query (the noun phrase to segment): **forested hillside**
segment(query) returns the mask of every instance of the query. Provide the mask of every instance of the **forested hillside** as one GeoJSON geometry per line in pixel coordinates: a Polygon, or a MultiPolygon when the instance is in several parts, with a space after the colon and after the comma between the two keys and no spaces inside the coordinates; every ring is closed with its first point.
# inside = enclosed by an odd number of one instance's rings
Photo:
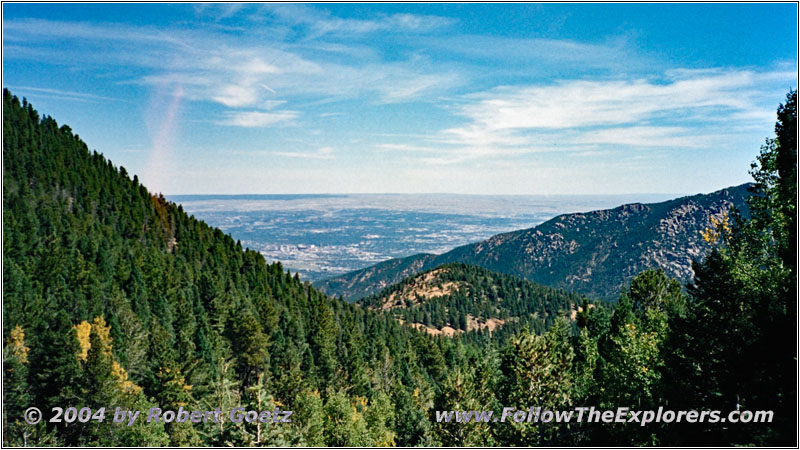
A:
{"type": "Polygon", "coordinates": [[[177,206],[150,192],[134,178],[88,147],[71,130],[3,91],[3,228],[4,420],[6,444],[117,445],[248,445],[258,441],[279,445],[410,445],[435,442],[426,414],[449,367],[466,365],[476,356],[456,342],[419,333],[383,315],[327,297],[241,245],[225,234],[189,217],[177,206]],[[123,430],[92,424],[33,428],[22,422],[22,412],[30,405],[49,412],[52,406],[146,407],[208,409],[244,406],[269,411],[276,405],[296,411],[292,425],[257,430],[256,426],[198,424],[152,425],[123,430]]]}
{"type": "Polygon", "coordinates": [[[492,339],[496,342],[504,342],[506,337],[517,333],[524,329],[529,329],[541,334],[547,330],[558,317],[573,317],[583,306],[584,298],[577,294],[543,286],[518,278],[500,274],[475,266],[452,263],[422,273],[382,290],[379,294],[362,299],[359,303],[371,309],[386,311],[399,320],[434,335],[443,334],[451,336],[465,333],[468,338],[492,339]]]}
{"type": "MultiPolygon", "coordinates": [[[[706,259],[694,265],[695,278],[685,293],[680,283],[660,270],[647,270],[634,277],[613,308],[584,304],[573,320],[557,318],[542,335],[526,328],[498,343],[493,339],[434,336],[398,322],[391,311],[377,311],[327,296],[217,230],[197,221],[89,148],[69,129],[3,91],[3,445],[103,445],[107,446],[226,445],[362,446],[405,445],[483,446],[668,445],[796,445],[796,347],[796,279],[797,154],[796,92],[779,108],[775,139],[768,140],[753,166],[754,194],[748,201],[752,218],[724,215],[702,233],[712,250],[706,259]],[[656,411],[662,405],[674,410],[773,410],[772,423],[658,423],[568,424],[521,422],[466,424],[436,422],[436,411],[542,407],[562,411],[577,405],[656,411]],[[258,411],[293,410],[292,423],[137,423],[130,427],[95,421],[25,424],[22,413],[33,405],[49,416],[52,407],[121,407],[145,411],[150,408],[229,411],[238,406],[258,411]]],[[[464,267],[464,272],[491,301],[492,290],[527,289],[517,281],[464,267]]],[[[530,296],[551,312],[565,297],[547,297],[549,291],[531,287],[530,296]]],[[[473,301],[475,316],[498,313],[497,304],[473,301]]],[[[528,301],[504,303],[517,313],[530,311],[528,301]]],[[[458,297],[447,300],[459,312],[458,297]]]]}
{"type": "Polygon", "coordinates": [[[388,261],[317,283],[317,287],[331,295],[340,295],[349,300],[356,300],[417,273],[451,262],[460,262],[519,277],[549,286],[575,291],[597,298],[614,299],[636,274],[650,268],[663,269],[667,274],[684,282],[690,281],[692,276],[691,263],[709,253],[712,246],[702,238],[701,232],[735,208],[744,216],[748,214],[747,198],[749,185],[741,185],[712,193],[696,195],[653,204],[628,204],[613,209],[561,215],[533,228],[497,235],[484,241],[459,247],[441,255],[422,254],[388,261]]]}

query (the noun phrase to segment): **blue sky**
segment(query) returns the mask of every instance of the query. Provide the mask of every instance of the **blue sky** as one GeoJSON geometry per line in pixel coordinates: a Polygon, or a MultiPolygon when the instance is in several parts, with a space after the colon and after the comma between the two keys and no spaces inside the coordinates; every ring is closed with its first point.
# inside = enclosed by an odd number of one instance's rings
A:
{"type": "Polygon", "coordinates": [[[748,170],[765,138],[772,136],[776,107],[797,84],[797,12],[795,4],[228,4],[8,4],[3,4],[3,85],[32,102],[39,111],[70,125],[90,146],[137,175],[152,190],[170,194],[207,193],[346,193],[597,194],[706,192],[749,181],[748,170]]]}

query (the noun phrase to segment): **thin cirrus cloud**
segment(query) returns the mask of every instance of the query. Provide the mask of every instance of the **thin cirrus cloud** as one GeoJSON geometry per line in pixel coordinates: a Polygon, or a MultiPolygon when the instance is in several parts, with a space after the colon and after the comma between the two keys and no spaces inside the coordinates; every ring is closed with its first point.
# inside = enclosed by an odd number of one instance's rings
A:
{"type": "Polygon", "coordinates": [[[562,70],[566,67],[573,71],[605,69],[623,73],[635,72],[657,63],[653,57],[638,49],[624,36],[610,39],[599,43],[578,42],[570,39],[535,38],[520,38],[493,36],[465,35],[446,35],[431,37],[427,36],[414,38],[415,42],[428,48],[433,48],[461,59],[485,61],[506,61],[507,65],[518,67],[526,73],[549,73],[555,67],[562,70]]]}
{"type": "Polygon", "coordinates": [[[345,34],[354,35],[388,31],[425,33],[452,25],[457,21],[453,19],[439,16],[402,13],[382,16],[372,19],[345,19],[336,17],[326,11],[312,8],[304,5],[294,5],[283,4],[266,6],[264,11],[290,25],[306,27],[309,37],[318,37],[328,34],[345,34]]]}
{"type": "Polygon", "coordinates": [[[401,31],[424,32],[428,32],[452,24],[453,20],[435,16],[423,16],[408,14],[394,14],[383,18],[379,20],[356,20],[348,19],[316,20],[311,23],[311,27],[313,34],[317,35],[343,33],[351,33],[358,34],[397,30],[401,31]]]}
{"type": "Polygon", "coordinates": [[[11,89],[16,90],[39,93],[57,98],[74,101],[85,102],[111,101],[118,102],[127,102],[127,100],[113,97],[103,96],[79,92],[47,88],[42,88],[27,86],[7,86],[11,89]]]}
{"type": "Polygon", "coordinates": [[[574,155],[603,154],[601,147],[620,149],[706,149],[716,147],[754,130],[768,130],[774,120],[775,99],[781,98],[785,84],[794,78],[795,73],[780,70],[759,72],[748,70],[721,69],[668,70],[659,79],[568,80],[547,84],[500,87],[461,97],[454,112],[464,120],[460,125],[444,129],[423,139],[426,145],[387,143],[378,146],[381,150],[398,154],[407,160],[429,165],[447,166],[476,160],[487,161],[514,160],[516,165],[525,155],[567,152],[574,155]]]}
{"type": "Polygon", "coordinates": [[[232,126],[248,128],[255,128],[271,126],[280,123],[285,123],[297,118],[299,114],[295,111],[280,111],[274,112],[252,111],[238,111],[234,112],[229,112],[225,114],[226,118],[224,120],[217,122],[217,124],[227,126],[232,126]]]}
{"type": "Polygon", "coordinates": [[[716,69],[697,71],[686,70],[667,72],[661,82],[643,79],[625,80],[569,80],[551,84],[527,86],[506,86],[466,96],[467,102],[456,112],[467,121],[463,125],[443,130],[440,135],[454,143],[469,145],[476,142],[504,147],[524,145],[552,137],[556,132],[563,142],[574,144],[616,144],[634,146],[654,146],[696,147],[707,145],[717,136],[736,132],[738,124],[756,118],[768,120],[774,116],[774,99],[780,97],[784,84],[795,75],[788,72],[762,72],[716,69]],[[708,131],[712,126],[716,128],[716,135],[708,131]]]}
{"type": "MultiPolygon", "coordinates": [[[[146,70],[144,74],[137,72],[117,82],[153,87],[171,83],[182,85],[186,99],[216,103],[230,109],[269,109],[270,102],[291,100],[295,96],[325,97],[331,99],[368,98],[370,102],[383,103],[407,102],[448,90],[463,81],[457,72],[436,70],[433,63],[417,57],[391,62],[382,61],[377,55],[365,61],[341,51],[330,57],[330,44],[321,39],[296,45],[280,41],[244,40],[210,30],[204,30],[105,23],[67,22],[37,19],[19,19],[4,21],[4,38],[14,46],[10,48],[19,57],[67,65],[86,63],[118,73],[125,72],[125,67],[136,67],[146,70]],[[76,42],[76,46],[55,50],[48,43],[55,39],[76,42]]],[[[432,17],[403,14],[384,17],[378,20],[341,20],[328,16],[319,23],[282,13],[281,18],[293,17],[296,21],[331,32],[350,31],[357,34],[395,29],[422,31],[444,25],[447,21],[432,17]]],[[[250,111],[231,115],[220,124],[246,127],[267,126],[296,116],[300,112],[260,113],[250,111]]],[[[282,12],[287,8],[273,8],[282,12]]]]}

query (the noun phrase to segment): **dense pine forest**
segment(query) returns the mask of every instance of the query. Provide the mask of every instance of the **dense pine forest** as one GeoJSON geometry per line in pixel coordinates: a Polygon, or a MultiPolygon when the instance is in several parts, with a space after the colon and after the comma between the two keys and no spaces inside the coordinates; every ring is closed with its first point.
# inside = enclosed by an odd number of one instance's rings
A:
{"type": "Polygon", "coordinates": [[[574,320],[579,309],[598,306],[575,293],[539,285],[519,278],[490,271],[479,267],[450,262],[386,288],[378,294],[364,298],[358,303],[372,309],[390,311],[390,315],[405,323],[410,323],[435,335],[443,332],[450,335],[463,333],[463,339],[504,343],[508,337],[526,329],[542,334],[560,317],[570,316],[574,320]]]}
{"type": "MultiPolygon", "coordinates": [[[[522,327],[502,339],[433,335],[397,321],[391,312],[333,299],[221,232],[186,214],[182,208],[147,190],[135,176],[88,148],[75,132],[3,90],[3,445],[132,446],[184,445],[401,446],[430,445],[796,445],[796,228],[797,164],[796,91],[779,107],[775,133],[756,156],[748,218],[733,212],[702,234],[715,250],[694,265],[695,280],[686,288],[657,269],[638,274],[612,308],[564,292],[563,303],[545,301],[546,291],[532,288],[522,299],[538,299],[553,318],[540,326],[522,327]],[[565,408],[578,406],[689,409],[774,410],[773,423],[632,424],[436,423],[435,410],[502,410],[503,406],[565,408]],[[144,411],[153,408],[227,411],[238,406],[256,410],[293,410],[292,423],[137,423],[132,427],[105,422],[25,424],[22,413],[34,405],[48,415],[52,407],[123,407],[144,411]],[[580,299],[582,307],[573,320],[559,308],[580,299]]],[[[458,322],[467,312],[454,297],[441,314],[458,322]]],[[[509,306],[515,313],[534,314],[536,307],[525,300],[509,306]]],[[[470,313],[488,315],[491,297],[485,302],[470,313]]],[[[511,288],[517,281],[493,276],[511,288]]]]}

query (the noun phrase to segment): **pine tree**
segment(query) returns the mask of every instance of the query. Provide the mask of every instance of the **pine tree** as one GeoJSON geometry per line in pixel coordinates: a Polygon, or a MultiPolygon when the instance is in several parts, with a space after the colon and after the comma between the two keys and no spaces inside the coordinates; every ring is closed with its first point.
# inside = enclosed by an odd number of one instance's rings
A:
{"type": "Polygon", "coordinates": [[[37,443],[34,439],[29,440],[31,433],[30,425],[24,422],[23,417],[24,412],[32,403],[27,381],[28,373],[28,354],[30,349],[25,342],[25,334],[23,328],[18,325],[12,329],[3,351],[3,407],[4,445],[24,445],[37,443]]]}
{"type": "Polygon", "coordinates": [[[677,427],[669,437],[673,442],[700,442],[712,445],[796,445],[796,352],[776,351],[795,339],[797,314],[796,247],[797,146],[796,91],[787,94],[787,102],[779,107],[775,138],[767,141],[750,171],[756,182],[753,196],[749,198],[750,219],[735,213],[731,226],[723,223],[708,234],[715,237],[719,247],[702,262],[694,265],[695,277],[685,319],[675,321],[681,332],[674,333],[674,356],[670,364],[681,377],[670,385],[672,401],[680,406],[691,400],[710,408],[725,410],[744,409],[773,411],[776,419],[771,425],[742,424],[735,429],[719,424],[692,430],[677,427]]]}

